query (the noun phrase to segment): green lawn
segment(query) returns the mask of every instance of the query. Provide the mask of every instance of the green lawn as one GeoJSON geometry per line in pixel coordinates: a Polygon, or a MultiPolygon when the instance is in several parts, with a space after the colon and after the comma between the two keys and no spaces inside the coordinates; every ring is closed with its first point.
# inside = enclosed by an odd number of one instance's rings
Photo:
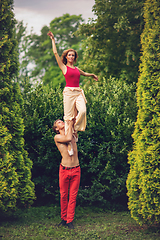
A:
{"type": "Polygon", "coordinates": [[[150,240],[154,239],[156,240],[160,239],[160,228],[156,227],[148,228],[145,226],[141,227],[130,217],[130,213],[126,211],[118,212],[109,211],[96,208],[89,208],[76,207],[76,211],[74,223],[75,229],[71,230],[67,228],[63,227],[58,228],[56,225],[61,221],[60,216],[60,208],[56,206],[45,207],[31,207],[30,209],[16,212],[12,218],[6,218],[0,219],[0,239],[4,239],[9,240],[14,239],[14,240],[18,239],[23,240],[23,239],[30,240],[46,240],[50,239],[57,240],[55,239],[74,240],[76,239],[81,240],[104,239],[108,240],[112,240],[116,239],[119,240],[123,239],[136,240],[146,239],[150,240]]]}

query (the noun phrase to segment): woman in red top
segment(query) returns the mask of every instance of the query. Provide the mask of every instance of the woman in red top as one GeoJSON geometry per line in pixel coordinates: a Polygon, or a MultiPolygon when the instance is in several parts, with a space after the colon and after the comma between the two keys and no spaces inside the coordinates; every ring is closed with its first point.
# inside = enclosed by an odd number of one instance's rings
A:
{"type": "MultiPolygon", "coordinates": [[[[91,77],[93,77],[97,82],[98,78],[95,74],[89,73],[87,73],[76,67],[74,65],[76,62],[78,56],[77,52],[73,49],[69,49],[64,51],[62,55],[62,58],[60,58],[57,52],[55,41],[53,33],[49,31],[47,35],[51,38],[52,42],[52,44],[53,52],[56,58],[58,64],[60,68],[61,69],[66,81],[66,85],[63,92],[64,113],[65,127],[65,132],[67,132],[68,128],[67,120],[71,120],[75,117],[74,131],[73,131],[76,138],[78,140],[77,131],[85,131],[86,125],[86,99],[83,90],[79,87],[79,83],[80,75],[91,77]]],[[[70,155],[74,155],[73,154],[72,148],[68,151],[70,155]]]]}

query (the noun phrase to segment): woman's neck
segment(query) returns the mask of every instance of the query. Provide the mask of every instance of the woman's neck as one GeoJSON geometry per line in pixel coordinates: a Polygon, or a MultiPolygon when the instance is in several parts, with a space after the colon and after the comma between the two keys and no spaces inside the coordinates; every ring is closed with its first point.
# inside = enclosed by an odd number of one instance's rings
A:
{"type": "Polygon", "coordinates": [[[71,68],[75,68],[73,64],[68,63],[65,65],[71,68]]]}

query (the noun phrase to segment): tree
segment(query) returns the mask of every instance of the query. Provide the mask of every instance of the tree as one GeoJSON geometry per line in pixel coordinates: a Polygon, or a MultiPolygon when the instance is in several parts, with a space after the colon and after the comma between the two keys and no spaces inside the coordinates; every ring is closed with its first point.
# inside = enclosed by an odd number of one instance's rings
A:
{"type": "Polygon", "coordinates": [[[18,43],[17,45],[17,49],[19,60],[19,73],[16,77],[16,80],[19,84],[22,92],[24,89],[26,84],[28,84],[28,79],[30,80],[30,84],[34,84],[32,81],[31,77],[31,73],[32,69],[31,66],[34,66],[27,55],[27,53],[32,44],[31,37],[30,37],[32,33],[31,31],[30,35],[27,35],[27,26],[24,26],[23,21],[17,22],[19,21],[17,21],[14,28],[14,36],[18,43]]]}
{"type": "Polygon", "coordinates": [[[159,166],[160,158],[160,37],[160,17],[159,19],[160,11],[160,2],[155,0],[146,0],[144,7],[144,17],[145,25],[144,30],[141,36],[142,50],[140,69],[141,74],[138,80],[137,89],[137,95],[138,113],[133,136],[134,141],[133,150],[130,152],[129,157],[130,171],[128,175],[127,185],[129,201],[128,205],[131,212],[131,216],[141,224],[145,222],[149,223],[160,222],[160,164],[159,166]]]}
{"type": "Polygon", "coordinates": [[[0,3],[0,51],[1,55],[0,64],[0,96],[1,100],[0,105],[0,170],[0,209],[3,211],[7,211],[12,210],[17,208],[15,207],[26,206],[32,203],[35,198],[34,191],[34,185],[31,179],[31,173],[32,161],[28,158],[27,153],[24,149],[24,137],[23,139],[24,127],[23,120],[21,116],[22,114],[21,108],[22,108],[23,101],[18,84],[14,82],[14,78],[15,79],[18,73],[18,57],[16,47],[17,42],[15,41],[13,32],[15,21],[12,9],[13,9],[13,0],[2,0],[0,3]]]}
{"type": "Polygon", "coordinates": [[[82,24],[80,27],[79,33],[85,35],[87,38],[85,45],[86,50],[84,54],[83,62],[87,63],[84,66],[87,71],[91,71],[94,68],[97,74],[100,74],[108,78],[110,75],[118,77],[123,73],[125,73],[127,77],[127,81],[131,83],[133,82],[137,82],[138,75],[138,71],[140,52],[140,35],[143,29],[143,13],[142,8],[144,0],[143,1],[131,0],[128,1],[124,0],[118,0],[114,1],[106,0],[95,0],[95,5],[93,6],[93,10],[97,18],[93,21],[86,24],[82,24]]]}

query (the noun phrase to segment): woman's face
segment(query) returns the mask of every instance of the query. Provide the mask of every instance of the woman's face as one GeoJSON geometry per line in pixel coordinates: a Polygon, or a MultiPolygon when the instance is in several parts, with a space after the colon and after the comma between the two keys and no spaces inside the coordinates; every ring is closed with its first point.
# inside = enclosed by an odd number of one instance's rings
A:
{"type": "Polygon", "coordinates": [[[73,63],[75,59],[75,52],[73,51],[69,51],[66,57],[67,61],[68,62],[73,63]]]}

